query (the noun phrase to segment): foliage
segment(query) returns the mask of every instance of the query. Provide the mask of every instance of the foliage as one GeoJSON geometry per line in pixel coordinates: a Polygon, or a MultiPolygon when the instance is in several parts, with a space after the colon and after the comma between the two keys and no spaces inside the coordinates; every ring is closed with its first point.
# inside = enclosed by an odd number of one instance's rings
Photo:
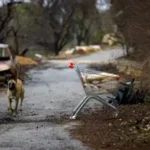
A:
{"type": "Polygon", "coordinates": [[[94,0],[89,1],[81,0],[80,2],[76,3],[76,10],[74,16],[74,23],[75,21],[74,29],[77,35],[78,46],[79,44],[80,46],[82,42],[86,43],[88,46],[92,41],[93,37],[97,32],[97,31],[101,24],[100,20],[100,16],[98,10],[96,8],[96,1],[94,0]]]}
{"type": "MultiPolygon", "coordinates": [[[[22,54],[23,49],[31,48],[29,49],[43,48],[50,51],[54,51],[57,56],[60,52],[67,44],[73,43],[75,35],[76,35],[78,43],[76,44],[80,45],[84,42],[86,45],[94,43],[95,44],[99,44],[102,37],[102,35],[100,15],[96,7],[96,0],[89,0],[91,1],[83,0],[44,0],[46,1],[40,0],[31,0],[31,3],[20,3],[12,7],[8,7],[8,5],[4,6],[0,8],[0,12],[4,12],[8,15],[6,23],[5,23],[3,31],[5,31],[5,35],[0,29],[0,42],[5,42],[6,41],[14,47],[16,54],[22,54]]],[[[0,14],[0,19],[5,15],[0,14]]],[[[0,27],[2,27],[1,23],[0,27]]]]}
{"type": "Polygon", "coordinates": [[[12,18],[12,14],[11,14],[13,10],[12,9],[12,4],[6,4],[8,5],[4,5],[1,9],[0,7],[0,42],[6,41],[5,40],[9,33],[11,29],[9,27],[9,23],[12,18]]]}

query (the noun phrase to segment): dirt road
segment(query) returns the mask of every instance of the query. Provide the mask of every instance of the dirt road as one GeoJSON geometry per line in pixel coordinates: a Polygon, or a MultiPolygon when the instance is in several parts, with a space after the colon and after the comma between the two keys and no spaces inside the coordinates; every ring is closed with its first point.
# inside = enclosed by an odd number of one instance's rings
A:
{"type": "MultiPolygon", "coordinates": [[[[1,93],[0,102],[0,149],[17,150],[29,149],[34,150],[83,150],[89,149],[78,141],[75,140],[70,137],[67,129],[71,127],[75,122],[73,122],[68,119],[73,109],[81,99],[84,95],[84,92],[76,74],[74,70],[71,70],[67,68],[66,60],[65,62],[60,64],[60,62],[50,61],[44,65],[32,70],[28,73],[30,78],[30,79],[26,81],[25,90],[26,90],[23,111],[19,113],[17,117],[13,118],[8,115],[7,110],[7,100],[5,92],[1,93]]],[[[100,61],[105,59],[106,60],[112,59],[112,52],[105,52],[97,54],[78,58],[74,59],[77,61],[88,60],[90,61],[95,60],[100,61]]],[[[115,58],[121,56],[122,52],[118,49],[113,52],[116,54],[115,58]]]]}

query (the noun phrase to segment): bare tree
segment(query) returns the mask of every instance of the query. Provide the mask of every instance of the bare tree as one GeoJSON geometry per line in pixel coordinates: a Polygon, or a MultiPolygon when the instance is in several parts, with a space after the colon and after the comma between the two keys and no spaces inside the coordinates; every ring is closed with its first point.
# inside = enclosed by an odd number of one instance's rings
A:
{"type": "MultiPolygon", "coordinates": [[[[96,1],[94,0],[90,1],[90,2],[86,0],[82,0],[78,1],[74,0],[70,1],[71,0],[50,0],[52,1],[47,0],[46,5],[47,3],[46,10],[46,11],[48,15],[49,25],[52,30],[53,42],[52,44],[56,55],[58,55],[60,50],[69,42],[73,40],[72,33],[75,32],[76,32],[77,36],[77,40],[79,45],[80,45],[82,41],[86,42],[88,45],[89,41],[89,36],[90,30],[94,22],[95,20],[96,22],[95,16],[97,16],[98,11],[96,11],[96,7],[95,5],[96,1]]],[[[48,45],[47,43],[40,41],[39,43],[42,45],[48,45]]]]}
{"type": "MultiPolygon", "coordinates": [[[[25,49],[25,52],[27,51],[26,48],[31,47],[29,46],[35,47],[33,46],[41,47],[48,50],[53,50],[57,56],[59,53],[68,43],[73,41],[73,33],[77,32],[76,33],[79,46],[84,41],[87,45],[93,38],[93,34],[96,30],[96,24],[99,24],[96,17],[99,17],[96,8],[95,4],[96,0],[89,0],[91,1],[83,0],[31,0],[32,3],[24,3],[20,5],[14,5],[14,0],[9,9],[5,15],[8,13],[9,19],[2,32],[0,32],[0,39],[4,39],[3,41],[9,36],[10,42],[14,41],[13,42],[13,48],[17,54],[21,54],[21,49],[25,49]],[[7,36],[1,36],[5,34],[7,36]]],[[[9,4],[5,4],[5,11],[7,10],[9,4]]],[[[1,13],[0,18],[1,20],[1,13]]],[[[1,21],[0,26],[1,28],[1,21]]]]}
{"type": "Polygon", "coordinates": [[[13,5],[16,4],[20,3],[23,1],[14,2],[14,0],[10,0],[8,3],[4,3],[4,0],[2,6],[0,9],[0,42],[4,42],[8,36],[9,34],[12,30],[11,26],[10,28],[9,25],[9,24],[13,17],[13,5]]]}
{"type": "MultiPolygon", "coordinates": [[[[72,18],[74,11],[73,7],[73,3],[68,0],[53,0],[50,2],[51,1],[47,1],[47,5],[46,8],[48,16],[49,22],[50,27],[51,27],[54,40],[53,43],[53,47],[56,55],[58,55],[60,50],[67,44],[70,39],[71,28],[72,22],[72,18]]],[[[43,44],[45,43],[40,43],[43,44]]]]}
{"type": "Polygon", "coordinates": [[[73,32],[76,32],[77,38],[77,44],[80,45],[81,45],[81,42],[83,42],[87,44],[87,46],[90,42],[90,38],[92,38],[91,34],[90,30],[91,31],[93,25],[95,25],[96,21],[98,24],[99,14],[99,13],[97,9],[96,8],[96,1],[94,0],[89,1],[83,0],[79,0],[81,1],[76,2],[76,8],[74,16],[75,24],[75,31],[73,32]]]}
{"type": "Polygon", "coordinates": [[[8,5],[3,5],[1,9],[0,7],[0,42],[3,42],[6,38],[8,35],[10,31],[10,28],[9,30],[8,25],[10,21],[12,18],[12,4],[6,4],[8,5]]]}
{"type": "Polygon", "coordinates": [[[31,0],[32,3],[39,4],[41,6],[45,5],[44,4],[44,0],[31,0]]]}

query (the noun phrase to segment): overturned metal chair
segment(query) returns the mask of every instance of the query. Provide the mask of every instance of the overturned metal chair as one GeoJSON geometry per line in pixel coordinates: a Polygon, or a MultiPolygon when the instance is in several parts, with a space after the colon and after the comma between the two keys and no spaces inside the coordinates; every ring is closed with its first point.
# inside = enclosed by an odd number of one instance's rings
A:
{"type": "MultiPolygon", "coordinates": [[[[101,93],[100,91],[97,93],[87,93],[85,88],[85,84],[82,76],[82,72],[81,71],[77,65],[75,67],[74,64],[75,63],[71,62],[69,64],[69,68],[74,69],[75,69],[75,70],[77,73],[81,82],[86,95],[75,108],[73,112],[73,115],[69,118],[72,119],[76,119],[77,116],[86,104],[91,100],[95,100],[101,103],[105,106],[110,108],[114,110],[114,112],[113,116],[116,117],[118,116],[119,112],[118,107],[119,105],[117,100],[114,96],[112,97],[106,97],[108,98],[107,100],[101,97],[101,93]]],[[[117,77],[117,80],[121,79],[120,78],[119,76],[115,76],[117,77]]]]}

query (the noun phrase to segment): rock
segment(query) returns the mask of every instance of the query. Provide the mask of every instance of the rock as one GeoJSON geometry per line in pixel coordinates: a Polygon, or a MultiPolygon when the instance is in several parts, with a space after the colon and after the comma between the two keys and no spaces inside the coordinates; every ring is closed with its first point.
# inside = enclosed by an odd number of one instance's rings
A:
{"type": "Polygon", "coordinates": [[[122,126],[125,126],[129,124],[125,121],[123,122],[122,121],[120,125],[122,126]]]}
{"type": "Polygon", "coordinates": [[[125,138],[121,137],[120,136],[120,140],[123,140],[125,138]]]}
{"type": "Polygon", "coordinates": [[[109,127],[113,126],[112,125],[112,123],[109,123],[109,127]]]}
{"type": "Polygon", "coordinates": [[[111,46],[115,43],[111,40],[108,40],[108,45],[111,46]]]}
{"type": "Polygon", "coordinates": [[[80,49],[77,50],[77,54],[85,54],[85,51],[84,50],[80,48],[80,49]]]}
{"type": "Polygon", "coordinates": [[[102,42],[105,44],[109,44],[107,45],[111,46],[118,42],[118,40],[115,36],[114,34],[105,34],[102,40],[102,42]]]}
{"type": "Polygon", "coordinates": [[[74,50],[72,49],[70,50],[68,50],[64,53],[67,55],[72,55],[74,50]]]}
{"type": "Polygon", "coordinates": [[[41,59],[42,59],[43,56],[40,54],[35,54],[35,56],[41,59]]]}

